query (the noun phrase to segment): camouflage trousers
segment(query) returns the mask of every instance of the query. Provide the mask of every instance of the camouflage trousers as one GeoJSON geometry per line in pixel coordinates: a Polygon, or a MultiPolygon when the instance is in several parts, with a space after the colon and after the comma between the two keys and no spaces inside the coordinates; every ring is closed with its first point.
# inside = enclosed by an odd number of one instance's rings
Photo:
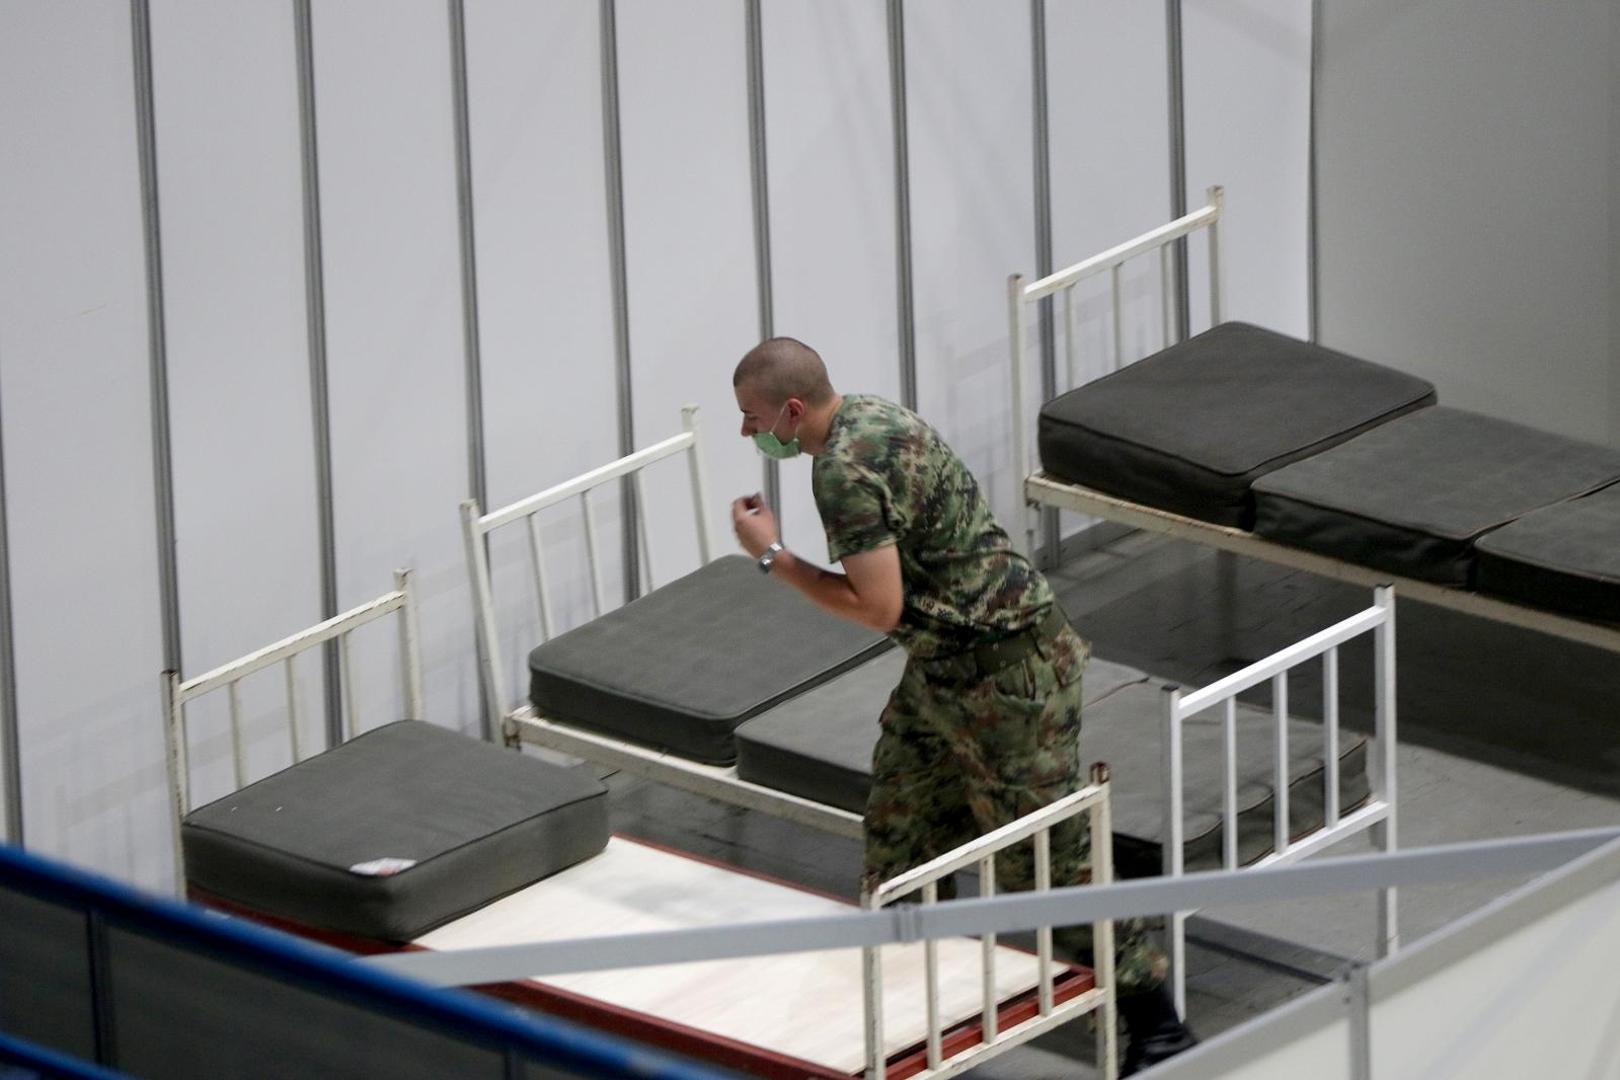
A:
{"type": "MultiPolygon", "coordinates": [[[[1083,670],[1089,649],[1072,629],[1066,627],[1037,641],[1036,652],[986,677],[966,681],[941,677],[928,662],[911,658],[883,713],[873,761],[873,784],[865,814],[865,886],[869,888],[1083,787],[1079,754],[1083,670]]],[[[1122,994],[1151,989],[1164,981],[1168,964],[1140,919],[1116,922],[1116,980],[1122,994]]],[[[1090,836],[1086,815],[1080,815],[1051,830],[1051,861],[1053,886],[1085,884],[1090,880],[1090,836]]],[[[1033,842],[999,853],[996,865],[997,891],[1021,891],[1033,887],[1033,842]]],[[[1083,963],[1092,959],[1090,926],[1054,928],[1054,945],[1059,954],[1083,963]]],[[[941,881],[941,898],[954,896],[952,881],[941,881]]]]}

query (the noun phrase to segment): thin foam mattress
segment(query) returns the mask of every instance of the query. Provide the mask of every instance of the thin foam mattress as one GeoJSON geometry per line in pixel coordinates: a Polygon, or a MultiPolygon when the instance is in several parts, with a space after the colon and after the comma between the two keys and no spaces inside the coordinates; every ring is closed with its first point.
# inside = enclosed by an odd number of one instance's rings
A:
{"type": "Polygon", "coordinates": [[[722,558],[532,650],[530,700],[541,716],[710,764],[730,764],[737,756],[732,734],[739,724],[783,701],[819,685],[891,646],[887,638],[820,610],[794,590],[760,573],[752,559],[737,555],[722,558]]]}
{"type": "Polygon", "coordinates": [[[253,911],[313,928],[389,941],[405,941],[600,852],[609,839],[606,790],[588,771],[554,765],[424,722],[407,720],[384,725],[191,812],[182,822],[181,839],[188,887],[253,911]]]}
{"type": "Polygon", "coordinates": [[[1266,474],[1349,440],[1394,418],[1435,403],[1435,387],[1420,378],[1256,326],[1228,322],[1053,399],[1039,412],[1038,441],[1041,466],[1054,477],[1126,499],[1222,525],[1251,528],[1254,515],[1251,485],[1266,474]]]}

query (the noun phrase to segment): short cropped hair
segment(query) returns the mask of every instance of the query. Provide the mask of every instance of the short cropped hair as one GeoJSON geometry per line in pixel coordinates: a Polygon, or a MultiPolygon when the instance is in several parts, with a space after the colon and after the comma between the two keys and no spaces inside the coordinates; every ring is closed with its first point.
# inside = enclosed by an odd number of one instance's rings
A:
{"type": "Polygon", "coordinates": [[[823,361],[814,350],[800,341],[787,337],[776,337],[765,341],[751,349],[738,364],[734,373],[733,384],[736,388],[746,382],[757,386],[769,396],[772,402],[783,402],[795,396],[810,405],[822,405],[835,396],[823,361]]]}

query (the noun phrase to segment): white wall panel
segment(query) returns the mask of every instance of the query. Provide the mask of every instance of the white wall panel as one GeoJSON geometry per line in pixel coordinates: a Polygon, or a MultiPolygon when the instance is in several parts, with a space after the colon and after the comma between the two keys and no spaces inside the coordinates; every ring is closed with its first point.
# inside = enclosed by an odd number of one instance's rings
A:
{"type": "MultiPolygon", "coordinates": [[[[511,502],[618,457],[617,402],[601,98],[599,7],[595,0],[538,5],[519,0],[474,0],[466,10],[488,496],[493,507],[511,502]]],[[[491,558],[503,662],[511,701],[527,693],[526,654],[542,637],[525,528],[515,523],[492,537],[491,558]]],[[[544,515],[542,533],[557,631],[579,624],[593,614],[580,508],[577,503],[544,515]]],[[[622,590],[618,488],[613,485],[594,498],[607,605],[618,603],[622,590]]]]}
{"type": "MultiPolygon", "coordinates": [[[[1226,211],[1222,230],[1225,318],[1245,320],[1301,337],[1308,335],[1308,200],[1311,4],[1271,3],[1264,0],[1183,0],[1183,46],[1188,210],[1205,204],[1205,188],[1218,184],[1226,188],[1226,211]]],[[[1209,326],[1206,248],[1200,239],[1190,245],[1192,326],[1194,333],[1209,326]]]]}
{"type": "MultiPolygon", "coordinates": [[[[1051,223],[1054,270],[1073,264],[1171,220],[1169,104],[1165,10],[1162,4],[1118,4],[1101,0],[1047,5],[1047,46],[1051,179],[1051,223]]],[[[1112,305],[1107,275],[1075,287],[1074,371],[1069,370],[1065,317],[1061,299],[1054,299],[1054,339],[1060,391],[1114,370],[1112,305]]],[[[1161,263],[1155,255],[1136,259],[1122,270],[1121,360],[1127,363],[1158,350],[1165,342],[1161,263]]],[[[1039,385],[1036,348],[1029,348],[1026,369],[1026,416],[1035,416],[1039,385]]],[[[1066,529],[1078,528],[1093,519],[1064,515],[1066,529]]],[[[1029,426],[1033,457],[1035,424],[1029,426]]]]}
{"type": "MultiPolygon", "coordinates": [[[[1614,958],[1620,954],[1620,887],[1610,882],[1516,930],[1494,937],[1488,944],[1388,996],[1376,993],[1381,983],[1377,970],[1373,977],[1375,999],[1371,1014],[1371,1075],[1391,1080],[1500,1080],[1537,1075],[1615,1080],[1620,1077],[1620,1034],[1614,1019],[1620,1012],[1620,989],[1613,977],[1614,958]]],[[[1388,973],[1399,971],[1399,960],[1388,973]]]]}
{"type": "MultiPolygon", "coordinates": [[[[869,392],[900,399],[893,145],[885,5],[871,0],[773,0],[762,5],[775,332],[805,340],[823,356],[835,386],[842,392],[869,392]]],[[[810,492],[808,459],[784,463],[782,473],[783,526],[788,542],[808,558],[824,562],[827,547],[810,492]]]]}
{"type": "Polygon", "coordinates": [[[1444,0],[1418,5],[1372,0],[1354,6],[1324,4],[1318,125],[1320,306],[1323,342],[1436,381],[1442,404],[1474,409],[1574,437],[1620,443],[1620,257],[1620,18],[1609,0],[1475,4],[1444,0]]]}
{"type": "MultiPolygon", "coordinates": [[[[736,550],[725,508],[730,499],[761,490],[762,470],[755,450],[737,435],[739,420],[730,380],[734,365],[758,339],[750,170],[744,8],[734,0],[706,0],[673,5],[651,0],[618,3],[617,14],[634,428],[638,449],[680,432],[682,404],[700,404],[710,491],[709,514],[719,553],[736,550]]],[[[683,462],[667,461],[647,471],[648,525],[655,583],[665,583],[697,566],[697,551],[687,470],[683,462]]]]}
{"type": "MultiPolygon", "coordinates": [[[[395,566],[413,567],[419,601],[428,719],[473,730],[478,722],[473,636],[456,507],[469,491],[461,288],[448,16],[440,0],[322,4],[314,10],[314,45],[324,241],[339,599],[345,608],[388,590],[395,566]]],[[[392,633],[384,629],[356,654],[362,728],[401,715],[392,633]]]]}
{"type": "Polygon", "coordinates": [[[162,656],[152,473],[146,303],[129,6],[105,4],[8,4],[0,14],[0,280],[0,372],[11,556],[26,841],[36,850],[149,886],[166,888],[171,869],[158,690],[162,656]]]}
{"type": "Polygon", "coordinates": [[[947,5],[911,5],[906,16],[907,78],[919,412],[942,433],[974,473],[1005,526],[1018,530],[1009,512],[1017,500],[1012,462],[1006,281],[1012,271],[1032,271],[1036,260],[1033,163],[1032,36],[1028,7],[978,0],[947,5]]]}
{"type": "MultiPolygon", "coordinates": [[[[162,215],[169,385],[184,675],[195,675],[320,620],[320,556],[305,304],[300,138],[293,16],[290,7],[209,0],[156,0],[151,9],[160,202],[162,215]]],[[[243,683],[242,703],[251,779],[290,763],[285,685],[279,670],[243,683]]],[[[233,785],[226,695],[217,693],[189,708],[195,803],[223,793],[233,785]]],[[[323,676],[318,653],[299,663],[304,754],[324,746],[323,676]]]]}

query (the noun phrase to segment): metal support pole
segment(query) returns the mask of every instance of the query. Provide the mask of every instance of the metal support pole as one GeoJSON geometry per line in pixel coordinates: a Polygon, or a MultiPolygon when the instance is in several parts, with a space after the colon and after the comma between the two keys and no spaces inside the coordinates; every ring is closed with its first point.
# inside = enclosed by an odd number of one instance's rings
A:
{"type": "MultiPolygon", "coordinates": [[[[616,0],[599,0],[603,122],[609,251],[612,288],[620,456],[627,456],[635,450],[632,375],[628,318],[627,260],[616,31],[616,0]]],[[[633,599],[641,595],[638,516],[640,512],[632,484],[627,479],[620,484],[622,551],[625,599],[633,599]]]]}
{"type": "Polygon", "coordinates": [[[0,436],[0,771],[0,787],[3,791],[4,840],[20,848],[24,842],[20,757],[20,737],[18,724],[14,624],[10,585],[11,574],[6,507],[4,441],[0,436]]]}
{"type": "MultiPolygon", "coordinates": [[[[320,563],[320,607],[323,620],[338,614],[334,496],[325,303],[312,10],[310,0],[294,0],[300,119],[307,336],[316,480],[317,522],[320,563]]],[[[335,641],[322,647],[326,744],[334,747],[342,741],[342,713],[340,675],[335,641]]]]}
{"type": "Polygon", "coordinates": [[[167,378],[166,333],[161,236],[149,6],[148,0],[131,0],[131,32],[134,60],[134,81],[144,239],[148,332],[151,427],[164,668],[181,670],[181,657],[173,485],[173,470],[167,378]]]}
{"type": "Polygon", "coordinates": [[[904,0],[888,0],[888,40],[890,64],[890,83],[894,152],[898,317],[901,402],[908,408],[917,408],[917,378],[915,349],[907,107],[905,57],[904,0]]]}
{"type": "MultiPolygon", "coordinates": [[[[759,336],[762,341],[775,337],[769,198],[763,34],[761,0],[746,0],[747,58],[751,177],[759,336]]],[[[780,466],[774,459],[765,458],[762,463],[763,475],[763,491],[767,504],[781,521],[780,466]]]]}
{"type": "MultiPolygon", "coordinates": [[[[1186,144],[1184,90],[1182,13],[1181,0],[1166,0],[1168,75],[1171,217],[1175,220],[1187,214],[1186,144]]],[[[1174,242],[1174,294],[1176,301],[1175,323],[1178,341],[1187,339],[1190,331],[1187,239],[1181,238],[1174,242]]]]}
{"type": "MultiPolygon", "coordinates": [[[[1045,0],[1031,0],[1033,160],[1036,259],[1038,278],[1053,273],[1051,172],[1050,167],[1050,121],[1045,8],[1045,0]]],[[[1048,296],[1039,300],[1037,312],[1041,373],[1041,402],[1049,401],[1057,395],[1056,359],[1053,300],[1048,296]]],[[[1058,511],[1048,508],[1040,511],[1042,541],[1045,552],[1043,566],[1057,566],[1061,545],[1061,528],[1058,511]]],[[[1026,474],[1015,477],[1015,485],[1022,505],[1022,488],[1026,474]]],[[[1021,402],[1013,402],[1013,408],[1021,408],[1021,402]]],[[[1039,552],[1030,551],[1032,560],[1039,552]]]]}

